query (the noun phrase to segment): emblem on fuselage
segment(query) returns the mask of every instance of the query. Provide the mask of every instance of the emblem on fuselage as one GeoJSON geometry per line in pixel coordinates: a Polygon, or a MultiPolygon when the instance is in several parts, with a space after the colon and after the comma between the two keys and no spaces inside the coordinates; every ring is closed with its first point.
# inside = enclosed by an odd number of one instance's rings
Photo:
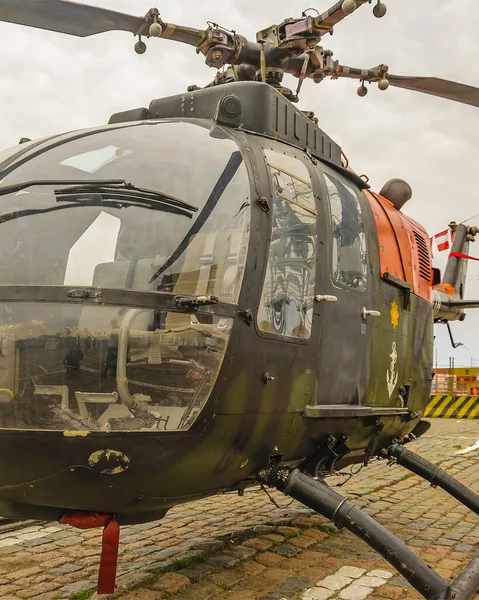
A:
{"type": "Polygon", "coordinates": [[[398,354],[396,348],[396,342],[392,342],[392,351],[390,355],[391,361],[390,366],[387,372],[387,385],[390,398],[396,387],[398,379],[398,372],[396,372],[395,367],[397,360],[398,354]]]}
{"type": "Polygon", "coordinates": [[[394,330],[397,326],[398,328],[399,320],[399,312],[397,303],[394,300],[391,304],[390,317],[391,315],[391,323],[394,327],[394,330]]]}

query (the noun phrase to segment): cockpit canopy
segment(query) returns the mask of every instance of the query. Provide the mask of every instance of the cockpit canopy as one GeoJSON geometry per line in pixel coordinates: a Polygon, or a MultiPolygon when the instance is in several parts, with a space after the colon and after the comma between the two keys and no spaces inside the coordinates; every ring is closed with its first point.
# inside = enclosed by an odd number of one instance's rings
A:
{"type": "Polygon", "coordinates": [[[56,429],[187,429],[207,400],[219,371],[229,337],[231,318],[212,316],[202,323],[193,314],[140,309],[129,299],[135,291],[218,297],[220,302],[237,303],[240,290],[249,239],[249,178],[238,147],[225,130],[206,128],[202,122],[154,121],[73,134],[69,137],[55,138],[38,145],[32,144],[12,160],[6,155],[0,165],[0,286],[64,286],[67,290],[86,287],[124,290],[124,306],[75,305],[58,302],[10,302],[0,308],[0,427],[56,429]],[[116,190],[90,184],[121,179],[135,187],[116,190]],[[16,184],[23,188],[5,195],[1,189],[16,184]],[[160,194],[144,196],[137,188],[160,194]],[[173,207],[168,197],[180,203],[173,207]]]}

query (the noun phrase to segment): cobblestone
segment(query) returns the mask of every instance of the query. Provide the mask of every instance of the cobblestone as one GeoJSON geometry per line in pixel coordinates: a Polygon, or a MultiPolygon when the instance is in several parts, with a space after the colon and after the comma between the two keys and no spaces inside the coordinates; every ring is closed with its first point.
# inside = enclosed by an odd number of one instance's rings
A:
{"type": "Polygon", "coordinates": [[[167,593],[174,593],[178,592],[185,587],[190,584],[190,579],[184,575],[181,575],[177,573],[167,573],[161,577],[158,581],[151,585],[152,589],[160,591],[167,593]]]}
{"type": "Polygon", "coordinates": [[[278,544],[272,551],[286,558],[290,558],[294,556],[300,552],[300,550],[289,543],[278,544]]]}
{"type": "MultiPolygon", "coordinates": [[[[274,508],[263,493],[247,491],[243,498],[228,494],[176,507],[161,521],[122,528],[117,592],[109,598],[121,600],[155,600],[180,598],[184,600],[228,600],[290,600],[363,600],[415,600],[421,596],[379,556],[349,533],[338,529],[296,502],[284,509],[274,508]],[[323,581],[336,583],[328,588],[323,581]]],[[[444,577],[455,577],[471,558],[479,541],[479,518],[445,494],[398,467],[387,468],[384,462],[371,465],[344,485],[341,491],[406,542],[444,577]]],[[[0,600],[50,600],[88,591],[95,587],[102,536],[97,530],[81,532],[55,523],[37,524],[0,534],[0,600]]],[[[479,491],[479,473],[476,460],[477,452],[459,456],[454,452],[476,442],[479,436],[477,422],[436,420],[431,431],[411,448],[441,466],[475,491],[479,491]]],[[[344,478],[330,478],[329,484],[344,483],[344,478]]],[[[284,503],[283,495],[273,494],[279,503],[284,503]]]]}

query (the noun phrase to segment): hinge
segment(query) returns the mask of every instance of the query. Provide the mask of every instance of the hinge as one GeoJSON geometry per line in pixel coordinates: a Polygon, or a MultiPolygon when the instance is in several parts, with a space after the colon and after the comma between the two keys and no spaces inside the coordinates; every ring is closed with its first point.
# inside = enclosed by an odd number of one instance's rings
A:
{"type": "Polygon", "coordinates": [[[246,309],[239,311],[239,313],[238,313],[243,319],[247,326],[251,325],[253,321],[253,315],[250,309],[246,309]]]}
{"type": "Polygon", "coordinates": [[[259,197],[257,201],[259,204],[262,210],[268,215],[270,214],[270,207],[268,201],[265,197],[259,197]]]}
{"type": "Polygon", "coordinates": [[[311,151],[309,148],[305,148],[304,153],[305,151],[305,153],[314,165],[316,165],[318,164],[318,160],[313,156],[311,151]]]}

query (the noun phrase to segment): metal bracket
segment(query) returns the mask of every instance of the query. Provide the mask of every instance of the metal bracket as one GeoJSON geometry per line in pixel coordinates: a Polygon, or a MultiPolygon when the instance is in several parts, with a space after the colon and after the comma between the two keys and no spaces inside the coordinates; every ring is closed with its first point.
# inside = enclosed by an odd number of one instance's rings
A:
{"type": "Polygon", "coordinates": [[[450,326],[449,321],[446,321],[446,324],[448,332],[452,347],[455,349],[461,346],[463,346],[463,343],[459,342],[454,342],[453,336],[452,333],[450,326]]]}
{"type": "Polygon", "coordinates": [[[268,201],[265,197],[261,197],[257,199],[257,201],[262,209],[268,216],[270,213],[270,207],[268,201]]]}
{"type": "Polygon", "coordinates": [[[247,326],[251,326],[251,325],[253,321],[253,315],[250,309],[245,309],[238,312],[238,314],[242,317],[244,321],[247,326]]]}
{"type": "Polygon", "coordinates": [[[198,296],[193,298],[177,296],[174,300],[174,305],[178,308],[198,308],[201,306],[216,304],[219,302],[219,298],[213,295],[208,295],[206,296],[198,296]]]}
{"type": "Polygon", "coordinates": [[[267,384],[270,382],[275,380],[275,377],[268,372],[265,372],[263,375],[263,381],[266,385],[267,384]]]}
{"type": "MultiPolygon", "coordinates": [[[[318,164],[318,160],[314,157],[310,149],[309,148],[305,148],[304,151],[305,153],[314,165],[316,165],[318,164]]],[[[314,116],[314,113],[313,114],[314,116]]]]}
{"type": "Polygon", "coordinates": [[[78,289],[73,289],[67,292],[66,295],[67,297],[79,299],[98,299],[102,297],[102,292],[95,290],[89,290],[80,288],[78,289]]]}
{"type": "Polygon", "coordinates": [[[404,291],[403,302],[403,309],[406,310],[409,308],[410,304],[411,289],[411,285],[405,281],[386,271],[383,276],[384,280],[399,288],[404,291]]]}
{"type": "Polygon", "coordinates": [[[302,466],[302,470],[309,473],[314,477],[318,476],[322,473],[333,473],[336,460],[349,453],[352,450],[347,446],[348,437],[345,433],[341,433],[337,438],[331,435],[328,436],[313,454],[309,456],[307,460],[302,466]]]}

